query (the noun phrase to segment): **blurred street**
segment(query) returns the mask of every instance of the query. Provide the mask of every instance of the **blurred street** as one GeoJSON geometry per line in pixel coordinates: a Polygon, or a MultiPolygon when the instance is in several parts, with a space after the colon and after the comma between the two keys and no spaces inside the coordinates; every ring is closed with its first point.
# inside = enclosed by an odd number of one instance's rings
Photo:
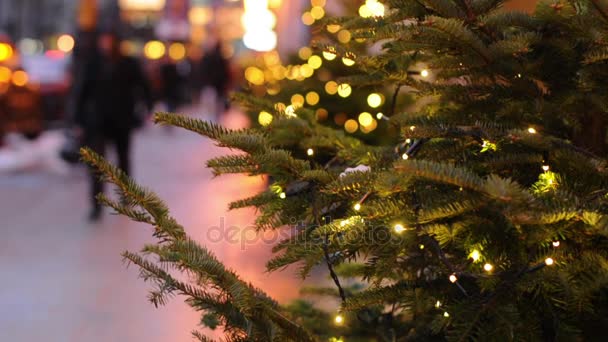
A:
{"type": "MultiPolygon", "coordinates": [[[[87,177],[84,168],[75,168],[63,176],[40,168],[13,174],[3,174],[0,178],[0,302],[0,341],[190,341],[190,330],[197,328],[199,315],[184,304],[181,298],[174,298],[167,307],[156,309],[146,301],[148,285],[139,279],[137,267],[126,268],[119,254],[126,250],[137,251],[146,243],[153,242],[151,228],[105,212],[101,222],[88,223],[87,177]]],[[[134,177],[140,183],[154,190],[171,208],[173,214],[192,236],[209,247],[219,258],[244,278],[265,290],[273,297],[283,302],[296,297],[300,281],[291,270],[270,275],[264,272],[264,264],[270,254],[270,244],[260,241],[242,248],[239,243],[209,242],[208,229],[219,225],[223,217],[225,227],[236,226],[243,229],[254,221],[254,212],[250,210],[227,212],[227,204],[232,200],[251,195],[265,187],[263,179],[240,176],[214,178],[204,164],[207,159],[226,152],[214,146],[209,140],[177,128],[167,129],[150,125],[137,133],[134,139],[134,177]]],[[[243,126],[243,114],[232,112],[222,120],[228,126],[243,126]]]]}

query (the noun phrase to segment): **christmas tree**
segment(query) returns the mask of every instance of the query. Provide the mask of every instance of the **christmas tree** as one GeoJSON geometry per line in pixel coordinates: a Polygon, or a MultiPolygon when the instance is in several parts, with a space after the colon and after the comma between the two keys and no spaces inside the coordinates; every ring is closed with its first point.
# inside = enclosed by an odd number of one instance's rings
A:
{"type": "MultiPolygon", "coordinates": [[[[336,81],[353,87],[375,85],[392,90],[388,111],[376,115],[381,124],[393,127],[394,134],[376,145],[316,121],[315,112],[305,106],[286,110],[263,98],[241,94],[235,97],[250,111],[269,113],[271,119],[266,126],[236,131],[184,116],[162,113],[155,115],[156,122],[179,126],[215,140],[218,145],[244,152],[208,160],[216,175],[240,173],[271,176],[273,180],[267,191],[231,204],[231,209],[253,206],[260,212],[255,222],[260,230],[288,229],[291,222],[300,222],[289,238],[274,247],[276,254],[266,265],[271,272],[294,264],[304,278],[316,267],[325,267],[336,288],[312,290],[341,298],[340,309],[323,317],[345,327],[334,335],[329,327],[289,312],[317,312],[311,306],[289,311],[227,269],[203,246],[189,238],[158,197],[91,152],[83,149],[84,158],[100,170],[104,178],[118,187],[123,201],[99,198],[120,213],[153,226],[159,243],[145,247],[141,253],[125,252],[125,259],[141,267],[142,277],[155,285],[149,299],[158,306],[174,294],[185,295],[190,306],[202,312],[207,325],[223,327],[227,341],[311,341],[332,336],[371,336],[380,341],[412,340],[509,341],[602,340],[608,316],[608,165],[605,158],[608,93],[608,2],[600,0],[541,0],[533,14],[502,10],[500,0],[387,0],[382,2],[367,0],[362,16],[328,19],[322,25],[339,25],[357,39],[382,46],[380,54],[349,54],[348,45],[317,45],[321,50],[354,60],[353,73],[336,81]],[[402,93],[416,97],[417,106],[406,111],[396,98],[402,93]],[[346,277],[358,279],[363,286],[355,288],[343,285],[346,277]],[[174,275],[175,270],[189,275],[188,282],[174,275]]],[[[210,340],[195,331],[201,342],[210,340]]]]}

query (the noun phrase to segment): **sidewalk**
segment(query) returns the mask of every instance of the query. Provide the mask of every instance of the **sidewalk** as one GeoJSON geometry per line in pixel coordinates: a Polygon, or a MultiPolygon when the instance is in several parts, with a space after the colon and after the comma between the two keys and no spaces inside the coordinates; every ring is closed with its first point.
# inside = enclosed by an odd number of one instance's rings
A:
{"type": "MultiPolygon", "coordinates": [[[[197,328],[199,314],[191,311],[178,296],[165,308],[156,309],[146,300],[148,285],[141,280],[135,267],[126,268],[119,254],[125,250],[137,251],[146,243],[153,242],[151,228],[131,222],[126,218],[106,214],[101,224],[90,224],[85,221],[88,208],[86,174],[82,168],[65,175],[36,171],[0,176],[0,341],[147,341],[190,341],[190,330],[197,328]]],[[[239,243],[209,242],[207,229],[219,225],[245,227],[254,222],[253,210],[227,212],[227,204],[232,200],[251,195],[263,188],[263,181],[259,178],[232,176],[216,178],[204,166],[206,159],[228,152],[214,146],[209,140],[177,128],[168,131],[161,127],[148,127],[136,135],[133,153],[134,176],[138,182],[156,191],[172,209],[172,213],[194,238],[206,244],[224,262],[247,280],[260,287],[279,300],[286,301],[297,296],[300,282],[291,271],[269,275],[264,272],[264,263],[269,258],[271,246],[262,242],[241,248],[239,243]]],[[[231,115],[228,121],[231,126],[240,121],[238,115],[231,115]]]]}

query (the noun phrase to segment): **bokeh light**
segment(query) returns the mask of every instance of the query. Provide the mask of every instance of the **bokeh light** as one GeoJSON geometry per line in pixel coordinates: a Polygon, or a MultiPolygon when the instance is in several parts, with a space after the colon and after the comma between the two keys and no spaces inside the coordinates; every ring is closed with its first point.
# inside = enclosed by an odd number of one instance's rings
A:
{"type": "Polygon", "coordinates": [[[363,124],[360,128],[362,132],[366,134],[371,132],[375,130],[377,127],[378,123],[373,117],[369,125],[363,126],[363,124]]]}
{"type": "Polygon", "coordinates": [[[308,65],[309,65],[314,69],[319,69],[322,65],[322,61],[321,57],[317,56],[318,55],[314,55],[309,57],[308,60],[308,65]]]}
{"type": "Polygon", "coordinates": [[[358,129],[359,127],[357,121],[356,121],[352,119],[348,119],[344,124],[344,129],[349,133],[355,133],[358,129]]]}
{"type": "Polygon", "coordinates": [[[320,99],[319,93],[312,91],[306,94],[306,101],[308,104],[313,106],[319,103],[320,99]]]}
{"type": "Polygon", "coordinates": [[[327,110],[323,108],[320,108],[315,111],[315,116],[318,121],[323,121],[327,119],[329,114],[327,110]]]}
{"type": "Polygon", "coordinates": [[[362,112],[358,117],[359,124],[362,126],[370,126],[375,120],[371,114],[367,112],[362,112]]]}
{"type": "Polygon", "coordinates": [[[250,66],[252,67],[248,67],[245,71],[245,76],[246,80],[255,85],[263,85],[265,80],[264,74],[263,71],[256,67],[250,66]]]}
{"type": "Polygon", "coordinates": [[[352,91],[352,89],[350,85],[346,83],[345,83],[338,85],[338,95],[341,97],[345,98],[351,95],[352,91]]]}
{"type": "Polygon", "coordinates": [[[9,83],[9,82],[11,79],[12,72],[11,71],[8,67],[2,66],[0,66],[0,83],[9,83]]]}
{"type": "Polygon", "coordinates": [[[325,84],[325,90],[329,95],[333,95],[337,93],[338,91],[338,84],[334,81],[330,81],[325,84]]]}
{"type": "Polygon", "coordinates": [[[352,36],[349,30],[341,30],[337,35],[338,41],[344,44],[348,43],[351,40],[352,36]]]}
{"type": "MultiPolygon", "coordinates": [[[[299,58],[303,60],[309,60],[309,59],[312,55],[312,49],[306,46],[299,49],[298,54],[299,58]]],[[[309,62],[310,64],[310,61],[309,62]]]]}
{"type": "Polygon", "coordinates": [[[261,111],[259,114],[258,119],[259,124],[263,126],[267,126],[271,124],[273,120],[273,115],[265,111],[261,111]]]}
{"type": "Polygon", "coordinates": [[[312,25],[313,24],[315,20],[313,16],[312,16],[310,12],[306,12],[302,15],[301,19],[304,24],[308,26],[312,25]]]}
{"type": "Polygon", "coordinates": [[[343,64],[347,66],[353,66],[355,63],[356,62],[352,59],[347,57],[343,57],[342,60],[343,64]]]}
{"type": "Polygon", "coordinates": [[[368,96],[367,101],[368,105],[373,108],[376,108],[382,105],[383,99],[381,95],[377,93],[372,93],[368,96]]]}
{"type": "Polygon", "coordinates": [[[144,49],[144,53],[147,58],[154,60],[162,58],[165,54],[166,50],[165,46],[162,42],[158,41],[150,41],[145,44],[144,49]]]}
{"type": "Polygon", "coordinates": [[[293,106],[298,108],[303,106],[305,101],[304,96],[303,96],[300,94],[294,94],[291,98],[291,102],[293,106]]]}
{"type": "Polygon", "coordinates": [[[9,44],[1,43],[0,44],[0,61],[4,61],[7,60],[13,56],[13,49],[9,44]]]}
{"type": "Polygon", "coordinates": [[[186,49],[184,45],[184,44],[175,42],[177,43],[172,43],[169,48],[169,55],[171,59],[178,61],[183,59],[186,55],[186,49]]]}
{"type": "Polygon", "coordinates": [[[341,28],[341,26],[337,24],[330,24],[326,26],[327,31],[330,33],[334,33],[338,32],[341,28]]]}
{"type": "Polygon", "coordinates": [[[28,83],[29,79],[28,75],[25,71],[19,70],[15,71],[12,75],[12,83],[17,86],[24,86],[28,83]]]}
{"type": "Polygon", "coordinates": [[[68,53],[72,51],[75,45],[75,42],[73,37],[67,34],[65,34],[60,36],[57,40],[57,48],[61,51],[65,53],[68,53]]]}
{"type": "Polygon", "coordinates": [[[325,16],[325,12],[323,8],[319,6],[314,6],[310,11],[311,16],[315,19],[318,20],[324,17],[325,16]]]}

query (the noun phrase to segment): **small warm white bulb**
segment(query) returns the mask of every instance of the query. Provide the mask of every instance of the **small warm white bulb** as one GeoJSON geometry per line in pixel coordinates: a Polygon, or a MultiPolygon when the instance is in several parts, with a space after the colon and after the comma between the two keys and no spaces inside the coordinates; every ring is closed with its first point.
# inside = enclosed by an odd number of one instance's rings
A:
{"type": "Polygon", "coordinates": [[[535,128],[531,127],[529,127],[528,130],[529,133],[532,134],[536,134],[537,132],[535,128]]]}
{"type": "Polygon", "coordinates": [[[550,168],[549,165],[543,165],[542,167],[543,171],[547,172],[547,170],[548,172],[550,168]]]}
{"type": "Polygon", "coordinates": [[[354,206],[354,210],[359,211],[361,209],[361,205],[360,203],[356,203],[354,206]]]}
{"type": "Polygon", "coordinates": [[[487,262],[484,266],[484,270],[488,272],[492,271],[493,269],[493,265],[492,265],[488,263],[487,262]]]}
{"type": "Polygon", "coordinates": [[[402,156],[403,161],[404,160],[408,160],[409,158],[408,154],[406,153],[405,152],[402,156]]]}
{"type": "Polygon", "coordinates": [[[481,256],[480,252],[478,250],[474,250],[471,254],[470,256],[473,260],[475,262],[479,260],[481,256]]]}
{"type": "Polygon", "coordinates": [[[383,118],[384,114],[380,112],[376,114],[376,116],[378,120],[381,120],[383,118]]]}
{"type": "Polygon", "coordinates": [[[396,224],[394,227],[394,231],[399,234],[405,231],[407,229],[401,224],[396,224]]]}
{"type": "Polygon", "coordinates": [[[311,148],[310,147],[307,151],[307,155],[309,156],[313,156],[314,154],[314,150],[311,148]]]}
{"type": "Polygon", "coordinates": [[[279,195],[279,196],[281,199],[285,199],[286,198],[286,194],[285,192],[281,192],[279,195]]]}
{"type": "Polygon", "coordinates": [[[560,241],[553,241],[552,244],[554,247],[559,247],[560,245],[560,241]]]}
{"type": "Polygon", "coordinates": [[[444,312],[443,316],[447,318],[450,316],[448,312],[444,312]]]}
{"type": "Polygon", "coordinates": [[[546,258],[545,260],[545,264],[548,266],[550,266],[554,264],[554,260],[551,258],[546,258]]]}
{"type": "Polygon", "coordinates": [[[340,222],[340,226],[342,227],[346,226],[347,222],[347,220],[343,220],[340,222]]]}
{"type": "Polygon", "coordinates": [[[421,76],[425,78],[429,76],[429,71],[427,69],[423,69],[420,73],[421,76]]]}
{"type": "Polygon", "coordinates": [[[344,317],[341,315],[339,314],[335,316],[334,320],[335,324],[340,325],[344,323],[344,317]]]}
{"type": "Polygon", "coordinates": [[[442,304],[438,299],[435,305],[436,309],[437,308],[441,307],[442,304]]]}
{"type": "Polygon", "coordinates": [[[408,144],[412,143],[411,142],[411,140],[412,139],[408,138],[404,141],[408,144]]]}
{"type": "Polygon", "coordinates": [[[456,275],[454,274],[450,275],[449,278],[450,282],[454,283],[458,280],[456,275]]]}
{"type": "Polygon", "coordinates": [[[414,131],[416,127],[417,126],[412,126],[414,125],[410,126],[409,130],[410,129],[412,131],[414,131]]]}
{"type": "Polygon", "coordinates": [[[420,250],[422,250],[426,247],[422,244],[420,244],[419,247],[420,250]]]}

